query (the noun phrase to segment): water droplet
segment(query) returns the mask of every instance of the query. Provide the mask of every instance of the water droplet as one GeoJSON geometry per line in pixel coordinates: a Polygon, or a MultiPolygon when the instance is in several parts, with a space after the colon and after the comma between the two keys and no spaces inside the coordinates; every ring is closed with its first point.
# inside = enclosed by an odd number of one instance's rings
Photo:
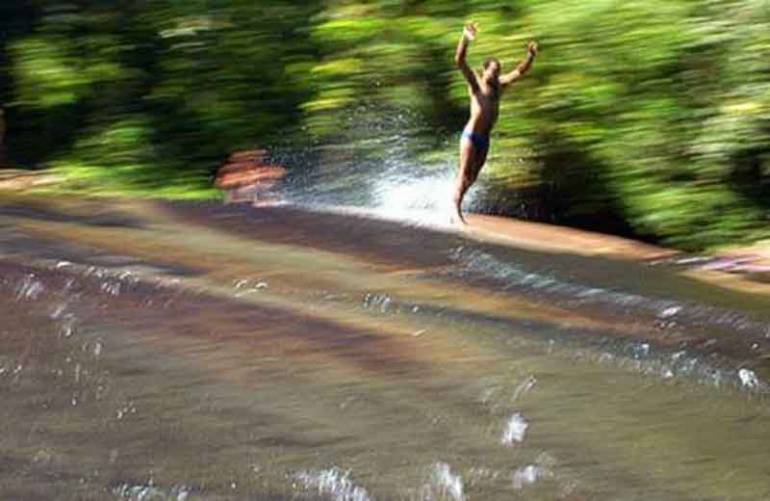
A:
{"type": "Polygon", "coordinates": [[[16,290],[16,296],[17,300],[36,300],[44,290],[44,287],[42,283],[36,279],[34,274],[28,274],[22,280],[16,290]]]}
{"type": "Polygon", "coordinates": [[[534,465],[529,465],[527,466],[516,470],[513,474],[513,485],[514,489],[519,490],[528,485],[534,484],[534,483],[543,478],[552,476],[552,472],[548,469],[542,466],[534,465]]]}
{"type": "Polygon", "coordinates": [[[113,296],[119,296],[121,289],[121,283],[117,281],[106,281],[101,284],[100,289],[105,292],[113,296]]]}
{"type": "Polygon", "coordinates": [[[517,386],[513,393],[512,400],[515,401],[519,399],[519,397],[528,392],[534,387],[537,382],[536,378],[534,376],[530,375],[521,383],[517,386]]]}
{"type": "Polygon", "coordinates": [[[52,319],[58,319],[62,314],[66,308],[66,304],[62,304],[58,305],[51,314],[50,317],[52,319]]]}
{"type": "Polygon", "coordinates": [[[513,445],[514,442],[522,442],[529,424],[520,413],[515,413],[507,422],[501,439],[501,443],[508,446],[513,445]]]}
{"type": "Polygon", "coordinates": [[[333,466],[331,469],[316,471],[308,471],[302,472],[296,475],[296,479],[302,483],[305,489],[313,489],[317,491],[319,495],[331,496],[333,499],[343,501],[371,501],[368,492],[362,487],[355,485],[350,478],[350,472],[341,470],[333,466]]]}
{"type": "Polygon", "coordinates": [[[463,501],[466,499],[464,495],[464,486],[461,476],[452,472],[450,467],[447,463],[437,462],[434,466],[431,478],[431,487],[436,490],[439,497],[449,498],[455,501],[463,501]]]}
{"type": "Polygon", "coordinates": [[[659,312],[659,318],[669,318],[674,316],[679,313],[682,309],[682,307],[680,306],[671,306],[659,312]]]}
{"type": "Polygon", "coordinates": [[[631,350],[634,358],[639,359],[648,357],[650,353],[650,343],[641,343],[639,344],[635,344],[631,346],[631,350]]]}
{"type": "Polygon", "coordinates": [[[751,389],[759,387],[759,381],[757,376],[755,372],[751,370],[743,368],[738,371],[738,376],[743,387],[751,389]]]}

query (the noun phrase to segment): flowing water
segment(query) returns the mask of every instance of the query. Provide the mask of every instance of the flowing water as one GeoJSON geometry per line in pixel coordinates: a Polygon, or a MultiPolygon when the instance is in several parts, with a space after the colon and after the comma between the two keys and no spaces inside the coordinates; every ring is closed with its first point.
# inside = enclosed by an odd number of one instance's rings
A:
{"type": "Polygon", "coordinates": [[[0,204],[0,423],[0,499],[315,499],[348,500],[593,499],[770,499],[770,295],[711,285],[674,266],[617,258],[531,250],[480,241],[457,233],[389,221],[289,207],[257,208],[240,205],[95,201],[6,197],[0,204]]]}

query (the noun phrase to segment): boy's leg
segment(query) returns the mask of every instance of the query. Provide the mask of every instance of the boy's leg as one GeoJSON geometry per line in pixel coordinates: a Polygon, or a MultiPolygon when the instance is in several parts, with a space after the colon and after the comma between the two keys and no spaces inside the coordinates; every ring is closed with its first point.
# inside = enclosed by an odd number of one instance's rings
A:
{"type": "Polygon", "coordinates": [[[459,168],[455,192],[453,200],[458,219],[464,224],[466,223],[461,211],[462,201],[468,189],[475,180],[477,172],[476,166],[477,162],[475,148],[472,142],[467,138],[462,138],[460,144],[460,151],[459,168]]]}
{"type": "Polygon", "coordinates": [[[474,160],[475,160],[472,179],[471,184],[475,182],[478,176],[486,161],[489,148],[485,147],[486,148],[477,148],[474,156],[474,160]]]}
{"type": "Polygon", "coordinates": [[[458,176],[458,180],[454,200],[457,216],[462,223],[467,224],[461,212],[461,204],[467,191],[476,180],[480,171],[485,164],[488,152],[488,146],[480,148],[473,144],[473,142],[466,137],[461,140],[460,169],[458,176]]]}

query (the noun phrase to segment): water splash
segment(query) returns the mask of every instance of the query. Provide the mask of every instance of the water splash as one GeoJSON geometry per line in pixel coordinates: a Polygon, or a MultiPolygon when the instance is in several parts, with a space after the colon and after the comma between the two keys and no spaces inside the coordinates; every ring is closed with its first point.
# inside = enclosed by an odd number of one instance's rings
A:
{"type": "MultiPolygon", "coordinates": [[[[698,383],[712,386],[716,388],[728,388],[763,393],[770,391],[770,385],[761,379],[754,371],[744,368],[737,371],[733,368],[714,365],[716,361],[711,357],[700,357],[695,354],[682,350],[670,354],[664,351],[652,355],[645,347],[646,343],[631,343],[620,353],[603,352],[582,357],[583,360],[590,360],[600,364],[608,364],[648,376],[669,380],[675,378],[688,378],[698,383]]],[[[576,358],[581,358],[578,354],[574,354],[576,358]]],[[[577,353],[589,353],[581,351],[577,353]]]]}
{"type": "Polygon", "coordinates": [[[137,409],[135,405],[132,401],[128,401],[125,405],[121,406],[115,413],[116,420],[121,420],[125,417],[130,414],[137,414],[137,409]]]}
{"type": "Polygon", "coordinates": [[[52,312],[49,316],[50,318],[55,320],[56,319],[60,318],[67,308],[67,304],[66,302],[56,306],[52,312]]]}
{"type": "Polygon", "coordinates": [[[103,345],[100,341],[96,341],[93,348],[92,352],[95,358],[99,358],[101,354],[103,349],[103,345]]]}
{"type": "Polygon", "coordinates": [[[532,464],[515,470],[512,477],[513,489],[520,490],[526,486],[531,485],[544,478],[548,478],[553,476],[553,472],[545,466],[536,465],[532,464]]]}
{"type": "MultiPolygon", "coordinates": [[[[453,212],[452,198],[455,185],[454,172],[448,169],[433,176],[428,176],[416,179],[399,175],[385,176],[377,179],[373,187],[373,207],[372,212],[379,218],[402,221],[431,226],[448,226],[453,212]]],[[[472,192],[468,194],[469,201],[473,196],[472,192]]]]}
{"type": "Polygon", "coordinates": [[[121,283],[118,281],[109,280],[105,280],[100,287],[101,290],[106,293],[113,296],[118,296],[121,291],[121,283]]]}
{"type": "Polygon", "coordinates": [[[664,309],[658,313],[659,318],[670,318],[676,315],[682,310],[682,306],[673,306],[664,309]]]}
{"type": "Polygon", "coordinates": [[[377,309],[383,313],[387,312],[391,307],[393,302],[392,298],[386,294],[382,294],[366,293],[362,301],[362,304],[365,309],[377,309]]]}
{"type": "Polygon", "coordinates": [[[122,484],[112,489],[113,494],[118,497],[132,501],[186,501],[189,497],[191,493],[191,489],[183,485],[173,486],[168,489],[164,489],[154,486],[151,481],[149,485],[140,485],[122,484]]]}
{"type": "Polygon", "coordinates": [[[44,285],[38,280],[34,274],[31,273],[24,276],[24,277],[19,284],[16,290],[16,296],[17,300],[36,300],[45,289],[44,285]]]}
{"type": "Polygon", "coordinates": [[[71,313],[67,313],[62,320],[59,327],[59,337],[70,338],[75,332],[75,328],[77,321],[77,317],[71,313]]]}
{"type": "Polygon", "coordinates": [[[454,501],[465,501],[464,486],[462,478],[459,474],[454,474],[448,464],[442,462],[438,462],[434,464],[431,474],[430,484],[426,486],[423,498],[430,499],[450,499],[454,501]]]}
{"type": "Polygon", "coordinates": [[[243,279],[234,281],[233,288],[239,291],[235,295],[236,297],[240,297],[244,295],[259,292],[264,290],[268,288],[268,282],[264,281],[254,281],[247,279],[243,279]]]}
{"type": "Polygon", "coordinates": [[[625,311],[632,308],[652,315],[659,320],[669,320],[675,317],[699,325],[716,325],[728,328],[733,331],[745,331],[757,333],[770,332],[770,327],[765,323],[756,321],[741,313],[715,307],[655,297],[651,297],[599,287],[594,287],[560,279],[545,274],[529,271],[515,264],[503,261],[481,250],[461,246],[452,251],[449,257],[460,265],[460,273],[474,273],[504,283],[506,288],[517,287],[545,295],[551,299],[562,298],[583,303],[601,304],[620,307],[625,311]]]}
{"type": "Polygon", "coordinates": [[[525,418],[519,413],[514,413],[509,419],[506,424],[501,440],[502,445],[510,446],[514,444],[523,442],[529,424],[525,418]]]}
{"type": "Polygon", "coordinates": [[[371,499],[367,491],[362,487],[355,485],[351,479],[349,471],[343,471],[336,467],[319,471],[308,471],[302,472],[296,475],[296,479],[302,483],[305,489],[317,491],[319,495],[328,496],[335,501],[370,501],[371,499]]]}
{"type": "Polygon", "coordinates": [[[537,380],[534,376],[530,375],[521,383],[517,386],[513,393],[512,397],[512,401],[516,401],[523,395],[527,393],[532,390],[536,384],[537,380]]]}
{"type": "Polygon", "coordinates": [[[634,359],[638,360],[649,357],[650,353],[650,343],[632,343],[629,348],[634,359]]]}
{"type": "Polygon", "coordinates": [[[749,389],[754,389],[759,387],[759,380],[755,372],[751,370],[743,368],[738,371],[738,376],[742,386],[749,389]]]}

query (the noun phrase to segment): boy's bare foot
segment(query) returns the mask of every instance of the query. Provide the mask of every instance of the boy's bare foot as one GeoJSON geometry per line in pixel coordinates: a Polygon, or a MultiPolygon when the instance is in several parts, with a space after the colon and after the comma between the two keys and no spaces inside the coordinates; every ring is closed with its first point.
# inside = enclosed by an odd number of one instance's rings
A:
{"type": "Polygon", "coordinates": [[[453,222],[457,223],[458,222],[462,224],[463,225],[467,225],[467,223],[462,213],[462,211],[460,205],[456,205],[456,213],[454,217],[452,218],[453,222]]]}

